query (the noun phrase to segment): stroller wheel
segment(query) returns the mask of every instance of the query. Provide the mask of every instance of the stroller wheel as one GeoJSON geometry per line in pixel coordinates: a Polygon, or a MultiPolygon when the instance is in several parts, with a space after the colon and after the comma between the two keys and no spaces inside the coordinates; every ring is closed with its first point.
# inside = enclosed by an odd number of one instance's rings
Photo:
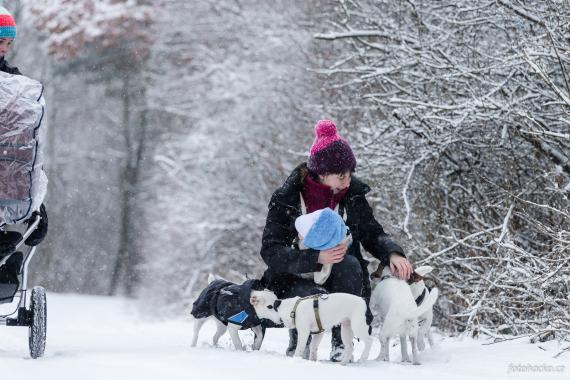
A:
{"type": "Polygon", "coordinates": [[[29,327],[29,346],[30,354],[33,359],[36,359],[44,355],[46,340],[47,308],[46,297],[46,293],[44,288],[40,286],[37,286],[32,289],[31,296],[30,324],[29,327]]]}

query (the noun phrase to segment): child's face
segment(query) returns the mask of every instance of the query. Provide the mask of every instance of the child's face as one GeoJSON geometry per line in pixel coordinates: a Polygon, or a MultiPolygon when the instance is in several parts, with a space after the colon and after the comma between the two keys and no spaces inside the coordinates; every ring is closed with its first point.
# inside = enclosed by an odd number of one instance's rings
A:
{"type": "Polygon", "coordinates": [[[0,38],[0,57],[4,57],[8,52],[11,46],[13,39],[11,38],[0,38]]]}

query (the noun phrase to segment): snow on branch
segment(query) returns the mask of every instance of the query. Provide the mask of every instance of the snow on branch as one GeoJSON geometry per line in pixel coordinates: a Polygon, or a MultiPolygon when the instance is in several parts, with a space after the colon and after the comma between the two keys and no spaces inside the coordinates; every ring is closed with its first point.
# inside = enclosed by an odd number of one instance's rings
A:
{"type": "Polygon", "coordinates": [[[408,36],[399,36],[392,34],[385,33],[377,31],[369,30],[352,30],[348,32],[324,33],[319,33],[314,35],[314,38],[318,39],[329,40],[352,38],[372,37],[389,39],[398,42],[405,42],[414,45],[418,43],[417,40],[408,36]]]}
{"type": "Polygon", "coordinates": [[[45,32],[47,37],[46,43],[51,54],[59,58],[73,58],[92,45],[102,51],[109,48],[122,47],[133,50],[135,54],[144,55],[148,53],[144,43],[150,42],[149,29],[152,23],[153,16],[152,8],[141,4],[136,0],[40,0],[31,2],[30,14],[35,18],[35,24],[38,29],[45,32]],[[132,42],[126,46],[123,42],[128,40],[132,42]]]}

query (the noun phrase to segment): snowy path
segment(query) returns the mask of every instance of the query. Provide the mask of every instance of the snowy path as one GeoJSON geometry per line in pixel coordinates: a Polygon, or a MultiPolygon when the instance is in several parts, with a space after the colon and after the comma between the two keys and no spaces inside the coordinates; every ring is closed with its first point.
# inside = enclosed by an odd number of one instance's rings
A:
{"type": "MultiPolygon", "coordinates": [[[[561,349],[555,341],[540,345],[543,349],[520,340],[487,346],[469,339],[438,338],[438,348],[423,353],[421,366],[403,365],[396,362],[400,356],[398,346],[391,349],[393,363],[370,361],[364,365],[352,364],[345,367],[325,361],[316,363],[284,357],[283,353],[287,340],[286,330],[269,330],[261,352],[238,352],[228,349],[230,342],[227,335],[221,339],[222,348],[213,348],[208,345],[215,327],[210,321],[202,330],[198,348],[189,348],[192,323],[188,320],[161,322],[149,322],[130,313],[134,308],[124,299],[85,296],[48,294],[48,342],[45,358],[34,360],[28,358],[26,329],[0,326],[0,373],[3,378],[23,380],[30,379],[84,380],[141,379],[197,379],[201,380],[238,379],[349,379],[354,376],[363,379],[373,378],[392,379],[416,378],[424,380],[491,379],[570,379],[570,352],[555,359],[551,358],[561,349]],[[566,366],[564,372],[538,373],[509,373],[509,364],[566,366]]],[[[328,356],[329,344],[326,337],[321,345],[320,356],[323,360],[328,356]]],[[[252,335],[245,331],[241,337],[251,346],[252,335]]],[[[379,352],[379,343],[375,341],[372,353],[374,358],[379,352]]],[[[360,351],[357,346],[357,358],[360,351]]]]}

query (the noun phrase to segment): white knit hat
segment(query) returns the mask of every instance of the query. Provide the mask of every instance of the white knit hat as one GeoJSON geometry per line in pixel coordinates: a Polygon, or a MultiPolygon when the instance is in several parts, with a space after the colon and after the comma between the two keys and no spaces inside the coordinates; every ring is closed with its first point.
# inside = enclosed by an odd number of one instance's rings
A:
{"type": "Polygon", "coordinates": [[[302,215],[295,220],[295,227],[298,233],[305,238],[307,234],[316,221],[320,216],[324,209],[321,209],[308,214],[302,215]]]}

